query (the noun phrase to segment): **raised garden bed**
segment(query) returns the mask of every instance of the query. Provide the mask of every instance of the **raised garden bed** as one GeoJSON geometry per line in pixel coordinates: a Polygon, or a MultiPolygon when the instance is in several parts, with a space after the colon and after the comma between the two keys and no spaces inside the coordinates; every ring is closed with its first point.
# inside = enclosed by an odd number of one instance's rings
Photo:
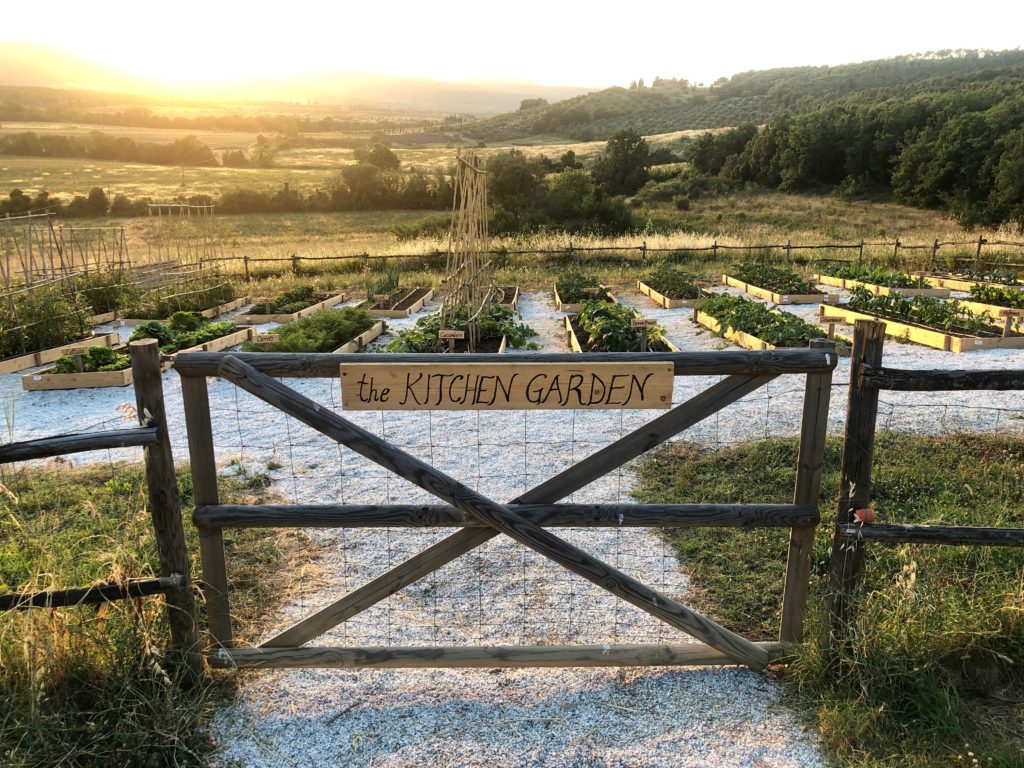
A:
{"type": "Polygon", "coordinates": [[[772,309],[760,303],[727,294],[715,294],[704,299],[694,310],[692,319],[698,324],[744,348],[755,350],[807,347],[811,339],[827,337],[824,330],[805,321],[795,315],[772,309]]]}
{"type": "Polygon", "coordinates": [[[758,298],[778,304],[818,303],[828,301],[828,296],[820,292],[804,277],[790,271],[759,262],[745,262],[734,267],[734,275],[722,275],[722,282],[726,285],[733,287],[758,298]]]}
{"type": "MultiPolygon", "coordinates": [[[[22,376],[22,388],[27,391],[62,390],[93,388],[123,387],[133,383],[133,373],[126,345],[112,348],[99,346],[66,350],[75,353],[60,357],[54,366],[22,376]]],[[[170,365],[169,361],[162,363],[162,370],[168,369],[170,365]]]]}
{"type": "MultiPolygon", "coordinates": [[[[633,325],[633,320],[641,317],[634,309],[620,305],[609,305],[593,300],[584,302],[580,312],[568,315],[564,320],[570,349],[575,352],[640,352],[643,329],[633,325]]],[[[655,325],[647,327],[646,334],[649,340],[648,351],[680,351],[663,336],[663,329],[655,325]]]]}
{"type": "MultiPolygon", "coordinates": [[[[228,302],[209,308],[195,310],[196,313],[207,319],[213,319],[219,317],[242,307],[249,303],[249,298],[241,297],[228,302]]],[[[97,317],[106,318],[112,315],[109,319],[103,319],[93,324],[101,324],[115,321],[119,325],[133,327],[149,320],[159,318],[120,318],[116,312],[97,317]]],[[[97,318],[90,318],[92,322],[97,318]]]]}
{"type": "Polygon", "coordinates": [[[970,291],[973,286],[980,285],[1001,288],[1018,289],[1023,288],[1020,281],[1013,273],[989,272],[966,272],[962,273],[929,274],[925,273],[916,274],[927,284],[934,287],[956,290],[970,291]]]}
{"type": "Polygon", "coordinates": [[[893,271],[852,264],[833,269],[830,274],[824,272],[814,275],[812,279],[819,284],[834,286],[846,290],[857,288],[863,288],[876,295],[885,296],[900,294],[906,296],[927,296],[937,298],[948,298],[951,291],[947,288],[923,287],[925,283],[921,278],[911,276],[901,272],[893,271]]]}
{"type": "Polygon", "coordinates": [[[434,288],[415,288],[394,302],[389,299],[374,303],[369,299],[356,306],[366,309],[373,317],[384,318],[404,318],[422,310],[426,304],[434,297],[434,288]]]}
{"type": "Polygon", "coordinates": [[[28,368],[45,365],[53,362],[64,354],[65,349],[77,347],[100,346],[110,347],[120,343],[120,334],[113,333],[98,334],[78,340],[69,342],[56,347],[33,352],[18,356],[0,360],[0,374],[12,373],[28,368]]]}
{"type": "MultiPolygon", "coordinates": [[[[537,334],[530,327],[518,321],[518,313],[509,306],[491,304],[480,319],[480,336],[474,352],[486,352],[501,353],[512,347],[537,347],[526,341],[537,334]]],[[[450,351],[457,353],[468,352],[468,339],[450,339],[438,338],[442,331],[440,314],[435,312],[418,320],[415,326],[403,330],[386,346],[385,351],[403,353],[442,353],[450,351]]],[[[468,315],[463,308],[445,330],[466,333],[468,329],[468,315]]]]}
{"type": "Polygon", "coordinates": [[[320,310],[336,306],[345,300],[345,294],[340,292],[324,292],[301,289],[292,292],[288,292],[272,299],[254,298],[254,305],[249,312],[240,314],[234,318],[236,322],[249,324],[278,323],[286,323],[310,316],[320,310]],[[276,307],[278,311],[269,311],[276,307]],[[283,311],[286,307],[291,311],[283,311]],[[306,306],[298,307],[299,303],[306,306]]]}
{"type": "Polygon", "coordinates": [[[315,353],[336,352],[345,353],[358,351],[385,332],[387,326],[384,321],[374,322],[374,318],[364,309],[357,307],[347,307],[336,310],[326,309],[283,325],[270,333],[258,334],[243,346],[244,351],[263,352],[296,352],[315,353]]]}
{"type": "MultiPolygon", "coordinates": [[[[557,285],[553,285],[553,298],[556,309],[560,312],[575,313],[580,311],[582,300],[574,302],[563,302],[558,292],[557,285]]],[[[602,299],[608,303],[618,304],[618,300],[604,285],[592,290],[591,298],[602,299]]]]}
{"type": "Polygon", "coordinates": [[[643,281],[637,281],[637,290],[642,294],[647,296],[653,301],[664,308],[669,309],[684,307],[690,307],[698,299],[676,299],[668,297],[662,294],[643,281]]]}
{"type": "Polygon", "coordinates": [[[647,276],[637,282],[637,290],[647,296],[664,308],[669,309],[689,306],[701,296],[701,290],[694,278],[677,270],[667,263],[663,263],[656,268],[647,276]]]}
{"type": "Polygon", "coordinates": [[[832,306],[821,304],[819,308],[819,319],[823,324],[840,323],[853,325],[858,320],[870,320],[882,322],[885,326],[885,332],[888,336],[913,342],[937,349],[959,353],[987,349],[1024,349],[1024,335],[1008,330],[1009,318],[1005,327],[989,326],[990,332],[985,335],[971,335],[933,328],[905,319],[899,320],[864,311],[856,311],[843,306],[832,306]]]}
{"type": "Polygon", "coordinates": [[[510,308],[514,310],[518,308],[519,292],[519,285],[514,286],[496,286],[495,288],[498,293],[498,299],[496,303],[501,306],[510,308]]]}

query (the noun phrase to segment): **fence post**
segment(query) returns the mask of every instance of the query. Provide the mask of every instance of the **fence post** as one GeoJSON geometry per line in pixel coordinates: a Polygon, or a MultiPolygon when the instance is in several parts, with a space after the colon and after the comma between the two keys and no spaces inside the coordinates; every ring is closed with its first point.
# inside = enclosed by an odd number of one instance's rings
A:
{"type": "MultiPolygon", "coordinates": [[[[799,445],[797,472],[794,494],[794,504],[807,505],[818,505],[832,382],[832,370],[822,373],[807,375],[799,445]]],[[[802,642],[816,526],[791,528],[786,577],[783,598],[780,634],[780,642],[802,642]]],[[[827,339],[814,339],[810,343],[811,348],[834,350],[835,342],[827,339]]]]}
{"type": "Polygon", "coordinates": [[[933,243],[929,271],[932,272],[934,271],[937,259],[937,253],[940,246],[939,240],[935,239],[933,243]]]}
{"type": "Polygon", "coordinates": [[[899,259],[898,253],[901,243],[898,237],[897,237],[894,244],[893,261],[894,267],[899,263],[898,259],[899,259]]]}
{"type": "Polygon", "coordinates": [[[980,266],[982,246],[987,242],[983,236],[979,235],[977,247],[976,251],[975,266],[980,272],[980,266]]]}
{"type": "Polygon", "coordinates": [[[864,249],[865,243],[863,239],[860,242],[859,248],[858,263],[862,263],[864,256],[864,249]]]}
{"type": "Polygon", "coordinates": [[[868,507],[871,497],[871,474],[878,405],[878,390],[862,386],[861,370],[864,365],[881,366],[885,325],[877,321],[857,320],[855,326],[852,353],[847,419],[842,452],[837,510],[830,562],[827,633],[826,641],[829,646],[839,647],[851,619],[852,599],[863,569],[863,544],[845,539],[840,535],[840,525],[856,522],[856,511],[868,507]]]}
{"type": "Polygon", "coordinates": [[[248,255],[243,255],[243,262],[246,282],[251,282],[250,270],[249,265],[249,259],[248,255]]]}
{"type": "Polygon", "coordinates": [[[293,275],[298,275],[299,273],[298,259],[297,255],[293,253],[290,258],[291,258],[291,268],[293,275]]]}
{"type": "Polygon", "coordinates": [[[181,586],[166,593],[166,604],[173,648],[176,658],[193,680],[198,679],[202,666],[197,637],[190,567],[181,514],[181,507],[164,405],[159,345],[156,339],[145,339],[129,343],[139,424],[157,427],[160,442],[144,447],[144,455],[149,511],[152,519],[159,556],[160,577],[168,577],[176,573],[181,576],[181,586]]]}

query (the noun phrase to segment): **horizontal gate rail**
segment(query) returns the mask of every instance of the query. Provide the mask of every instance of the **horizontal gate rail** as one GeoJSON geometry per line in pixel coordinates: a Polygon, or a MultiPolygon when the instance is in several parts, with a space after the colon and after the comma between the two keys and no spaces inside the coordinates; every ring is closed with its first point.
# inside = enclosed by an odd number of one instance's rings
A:
{"type": "Polygon", "coordinates": [[[134,580],[123,583],[110,583],[83,588],[0,595],[0,611],[33,608],[51,608],[103,603],[154,595],[180,589],[185,581],[179,573],[166,577],[134,580]]]}
{"type": "MultiPolygon", "coordinates": [[[[612,528],[689,527],[786,527],[816,525],[820,520],[818,507],[810,505],[778,504],[515,504],[516,513],[533,523],[548,527],[608,527],[612,528]]],[[[409,528],[454,527],[487,527],[483,523],[449,505],[354,505],[205,505],[196,507],[192,520],[198,527],[245,528],[280,527],[356,528],[388,527],[409,528]]]]}
{"type": "Polygon", "coordinates": [[[32,460],[88,451],[132,447],[140,447],[158,444],[160,437],[156,427],[141,427],[129,429],[86,433],[72,433],[26,441],[11,443],[0,446],[0,464],[32,460]]]}
{"type": "Polygon", "coordinates": [[[1003,391],[1010,390],[1024,390],[1024,370],[908,370],[864,365],[859,378],[863,386],[867,388],[901,391],[952,391],[985,390],[1003,391]]]}
{"type": "MultiPolygon", "coordinates": [[[[535,646],[467,646],[463,647],[407,646],[344,648],[322,647],[287,648],[244,648],[222,649],[209,656],[211,666],[232,667],[408,668],[476,668],[636,666],[645,665],[685,666],[730,664],[734,661],[723,652],[702,643],[674,644],[557,645],[535,646]]],[[[780,663],[792,655],[796,644],[774,641],[752,643],[767,656],[768,663],[780,663]]]]}
{"type": "Polygon", "coordinates": [[[861,541],[872,541],[891,544],[908,543],[983,546],[1024,546],[1024,528],[970,527],[972,526],[871,524],[867,525],[849,524],[840,527],[840,533],[846,540],[861,541]]]}
{"type": "MultiPolygon", "coordinates": [[[[574,364],[620,362],[636,359],[632,353],[504,353],[497,362],[494,354],[484,353],[463,354],[331,353],[271,353],[194,352],[177,355],[173,366],[182,376],[216,377],[222,360],[230,356],[265,374],[276,377],[339,377],[340,364],[384,363],[458,365],[473,363],[503,364],[544,362],[574,364]]],[[[766,351],[730,350],[709,352],[643,353],[644,363],[673,362],[676,376],[723,375],[771,375],[830,372],[837,364],[835,352],[829,349],[790,349],[766,351]]]]}

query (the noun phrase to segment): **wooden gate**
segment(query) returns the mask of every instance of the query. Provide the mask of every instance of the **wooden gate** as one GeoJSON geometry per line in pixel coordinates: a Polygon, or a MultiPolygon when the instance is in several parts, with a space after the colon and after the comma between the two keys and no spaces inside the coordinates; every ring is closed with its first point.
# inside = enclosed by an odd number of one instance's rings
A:
{"type": "Polygon", "coordinates": [[[210,638],[209,661],[214,666],[311,667],[465,667],[678,665],[741,664],[757,669],[785,659],[793,644],[802,639],[823,452],[833,369],[838,361],[829,341],[805,350],[608,354],[410,355],[360,354],[193,353],[178,355],[174,367],[181,375],[196,506],[193,518],[198,527],[210,638]],[[428,363],[438,365],[529,363],[573,363],[672,362],[675,376],[723,376],[716,384],[505,504],[494,502],[271,377],[338,377],[341,363],[428,363]],[[502,533],[668,624],[698,639],[700,643],[524,646],[304,647],[311,640],[502,533]],[[793,504],[692,504],[658,505],[559,503],[562,499],[735,402],[780,376],[806,374],[793,504]],[[633,527],[735,526],[791,529],[779,642],[752,642],[567,542],[545,529],[558,526],[633,527]],[[461,527],[456,532],[256,647],[237,647],[233,640],[222,529],[230,527],[300,527],[308,526],[461,527]],[[220,377],[439,498],[444,505],[220,505],[206,377],[220,377]]]}

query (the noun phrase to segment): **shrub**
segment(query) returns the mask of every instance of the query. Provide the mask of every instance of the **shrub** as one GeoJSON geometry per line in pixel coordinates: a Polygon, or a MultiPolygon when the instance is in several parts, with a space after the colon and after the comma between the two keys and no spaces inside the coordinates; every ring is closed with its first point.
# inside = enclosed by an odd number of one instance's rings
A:
{"type": "Polygon", "coordinates": [[[346,343],[372,327],[376,321],[367,311],[353,307],[345,307],[337,310],[331,309],[319,310],[306,317],[284,324],[275,330],[279,340],[268,345],[246,342],[242,347],[244,351],[303,352],[307,353],[330,352],[346,343]]]}

